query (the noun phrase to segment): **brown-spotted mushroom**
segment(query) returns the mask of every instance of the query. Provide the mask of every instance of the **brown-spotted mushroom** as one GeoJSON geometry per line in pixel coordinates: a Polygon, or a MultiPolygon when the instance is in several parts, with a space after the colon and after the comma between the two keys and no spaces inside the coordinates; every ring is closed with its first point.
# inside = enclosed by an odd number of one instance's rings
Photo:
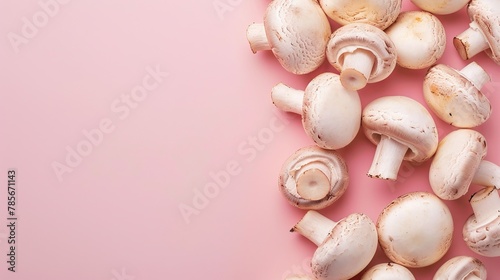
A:
{"type": "Polygon", "coordinates": [[[470,202],[474,213],[465,222],[462,233],[466,245],[474,252],[480,255],[488,257],[496,257],[500,256],[500,197],[497,189],[493,187],[487,187],[480,190],[471,197],[470,202]]]}
{"type": "Polygon", "coordinates": [[[383,30],[392,24],[396,19],[401,10],[402,0],[358,0],[354,1],[350,0],[319,0],[321,6],[329,18],[342,25],[346,25],[352,23],[366,23],[377,27],[383,30]]]}
{"type": "Polygon", "coordinates": [[[281,192],[288,201],[293,205],[302,209],[313,209],[318,210],[327,207],[340,198],[345,192],[349,183],[349,178],[347,166],[342,157],[336,151],[322,149],[316,146],[308,146],[298,150],[289,157],[283,164],[280,172],[279,181],[279,187],[281,192]]]}
{"type": "Polygon", "coordinates": [[[403,160],[409,161],[418,164],[427,160],[433,156],[437,148],[438,142],[438,135],[435,123],[432,117],[425,107],[417,101],[405,96],[385,96],[374,100],[366,105],[362,113],[362,124],[364,132],[368,139],[377,146],[375,154],[370,168],[367,174],[370,177],[392,180],[396,180],[401,165],[403,160]]]}
{"type": "Polygon", "coordinates": [[[427,192],[411,192],[397,198],[384,208],[377,221],[377,230],[379,238],[379,242],[386,256],[392,261],[406,267],[418,268],[428,266],[434,264],[442,258],[451,246],[453,235],[453,220],[450,211],[444,202],[436,196],[427,192]]]}
{"type": "Polygon", "coordinates": [[[421,69],[426,68],[432,65],[441,58],[444,53],[446,42],[445,30],[440,20],[435,16],[428,12],[422,11],[407,11],[400,14],[394,23],[388,28],[385,31],[395,45],[397,52],[397,64],[403,68],[414,69],[421,69]]]}
{"type": "Polygon", "coordinates": [[[312,72],[320,66],[325,60],[325,50],[327,42],[331,33],[331,28],[327,17],[316,0],[273,0],[266,9],[263,23],[254,23],[249,26],[247,30],[247,38],[254,53],[265,50],[271,50],[283,68],[292,73],[297,74],[304,74],[312,72]]]}
{"type": "Polygon", "coordinates": [[[434,275],[433,280],[455,280],[459,279],[470,280],[487,280],[487,271],[483,263],[479,259],[467,256],[457,256],[452,258],[447,261],[442,265],[440,267],[434,275]]]}
{"type": "Polygon", "coordinates": [[[385,32],[378,28],[372,25],[364,23],[353,23],[342,26],[333,32],[327,45],[326,55],[330,64],[340,72],[340,79],[343,86],[350,90],[358,90],[365,87],[367,83],[374,83],[385,79],[392,73],[396,65],[397,53],[394,44],[385,32]]]}
{"type": "Polygon", "coordinates": [[[354,213],[336,222],[313,210],[309,210],[303,217],[291,230],[291,232],[297,232],[311,241],[318,247],[313,255],[311,262],[311,270],[314,276],[318,280],[346,280],[351,278],[361,272],[370,262],[374,257],[377,247],[377,233],[374,222],[366,215],[361,213],[354,213]]]}
{"type": "Polygon", "coordinates": [[[378,264],[370,268],[362,275],[361,280],[415,280],[414,276],[409,269],[401,265],[394,263],[381,263],[383,264],[378,264]]]}
{"type": "Polygon", "coordinates": [[[454,13],[465,7],[470,0],[411,0],[411,2],[421,9],[428,12],[439,15],[445,15],[454,13]]]}
{"type": "Polygon", "coordinates": [[[495,63],[500,64],[500,6],[497,0],[471,0],[467,6],[467,11],[471,21],[468,29],[456,36],[453,40],[453,44],[461,58],[465,60],[470,59],[480,52],[485,51],[486,53],[495,63]]]}
{"type": "Polygon", "coordinates": [[[309,83],[304,91],[291,88],[281,83],[274,86],[271,92],[271,97],[273,102],[276,107],[284,111],[291,112],[301,115],[303,127],[308,136],[321,148],[333,150],[343,148],[353,141],[359,130],[361,117],[361,102],[358,93],[352,90],[348,90],[343,87],[337,74],[327,72],[317,76],[309,83]]]}
{"type": "Polygon", "coordinates": [[[455,200],[463,196],[468,192],[470,185],[493,186],[500,188],[500,167],[493,163],[484,159],[487,152],[487,143],[485,137],[480,133],[474,130],[468,129],[459,129],[448,133],[439,143],[438,148],[432,160],[429,171],[429,179],[430,185],[434,193],[442,199],[447,200],[455,200]]]}
{"type": "Polygon", "coordinates": [[[461,128],[470,128],[478,126],[482,124],[489,119],[492,111],[492,107],[489,100],[481,91],[483,85],[490,81],[490,77],[486,71],[475,62],[472,62],[459,71],[443,64],[438,64],[430,68],[424,78],[423,89],[424,99],[431,110],[443,121],[453,126],[461,128]]]}

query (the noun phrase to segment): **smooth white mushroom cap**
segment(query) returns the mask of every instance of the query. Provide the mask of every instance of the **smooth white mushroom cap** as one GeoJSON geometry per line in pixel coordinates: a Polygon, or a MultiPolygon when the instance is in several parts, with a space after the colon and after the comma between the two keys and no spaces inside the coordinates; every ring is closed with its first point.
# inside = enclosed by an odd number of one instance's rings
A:
{"type": "Polygon", "coordinates": [[[377,221],[377,228],[380,245],[387,256],[392,261],[407,267],[424,267],[433,264],[441,259],[451,246],[453,234],[453,220],[450,212],[447,206],[436,196],[430,193],[424,192],[413,192],[399,197],[384,208],[377,221]]]}
{"type": "Polygon", "coordinates": [[[397,63],[402,67],[410,69],[421,69],[426,68],[432,65],[441,58],[444,53],[446,42],[446,36],[444,27],[439,19],[435,16],[428,12],[422,11],[407,11],[400,14],[394,23],[389,27],[385,31],[395,45],[397,52],[397,63]]]}
{"type": "Polygon", "coordinates": [[[430,185],[436,195],[445,200],[454,200],[459,198],[466,194],[480,164],[487,152],[487,143],[485,137],[480,133],[474,130],[468,129],[459,129],[448,133],[440,142],[437,150],[432,160],[429,171],[429,179],[430,185]]]}
{"type": "Polygon", "coordinates": [[[280,191],[291,204],[302,209],[321,209],[330,205],[341,197],[345,192],[349,183],[349,178],[347,166],[345,162],[339,154],[331,150],[325,150],[315,146],[311,146],[301,148],[291,155],[283,164],[280,172],[279,181],[280,191]]]}
{"type": "Polygon", "coordinates": [[[401,265],[394,263],[381,263],[383,264],[378,264],[374,266],[369,269],[362,275],[361,280],[415,280],[414,275],[405,267],[401,265]]]}
{"type": "Polygon", "coordinates": [[[342,25],[353,23],[366,23],[377,27],[383,30],[392,24],[396,19],[401,10],[402,0],[358,0],[354,1],[350,0],[320,0],[319,3],[329,18],[342,25]]]}
{"type": "Polygon", "coordinates": [[[327,45],[326,55],[329,63],[341,73],[344,69],[344,61],[347,56],[361,50],[367,52],[373,59],[373,65],[370,66],[371,71],[368,71],[367,83],[372,83],[380,81],[388,77],[393,71],[396,65],[397,53],[394,44],[384,31],[372,25],[363,23],[352,23],[341,27],[333,32],[327,45]]]}
{"type": "Polygon", "coordinates": [[[266,34],[274,54],[282,66],[289,71],[296,74],[302,74],[309,73],[316,69],[322,64],[325,59],[325,48],[331,33],[331,29],[329,21],[316,0],[274,0],[269,5],[264,18],[266,34]]]}
{"type": "Polygon", "coordinates": [[[476,52],[483,48],[486,53],[495,63],[500,64],[500,6],[497,0],[472,0],[467,6],[467,11],[471,22],[469,31],[466,31],[454,38],[453,43],[461,58],[465,60],[474,56],[476,52]],[[478,45],[482,46],[478,49],[478,45]],[[473,32],[475,35],[471,36],[473,32]]]}
{"type": "Polygon", "coordinates": [[[362,124],[365,135],[370,141],[376,145],[380,142],[381,135],[385,135],[396,141],[401,143],[408,147],[408,151],[404,157],[405,160],[417,163],[425,161],[434,155],[438,145],[438,135],[436,126],[432,117],[425,107],[417,101],[405,96],[386,96],[374,100],[366,105],[362,113],[362,124]]]}
{"type": "Polygon", "coordinates": [[[434,14],[442,15],[451,14],[456,12],[465,7],[470,0],[411,0],[411,2],[421,9],[425,11],[430,12],[434,14]]]}
{"type": "Polygon", "coordinates": [[[442,120],[453,126],[463,128],[470,128],[478,126],[482,124],[488,120],[492,111],[492,107],[489,100],[481,91],[482,85],[490,80],[489,76],[476,62],[472,62],[465,68],[472,69],[471,77],[467,77],[463,73],[443,64],[438,64],[430,68],[424,79],[423,88],[424,99],[431,110],[442,120]],[[475,84],[474,77],[479,77],[479,81],[475,84]]]}
{"type": "Polygon", "coordinates": [[[438,270],[432,280],[445,280],[468,279],[478,279],[487,280],[487,271],[483,263],[479,259],[467,256],[457,256],[445,262],[438,270]],[[475,278],[471,277],[474,276],[475,278]]]}

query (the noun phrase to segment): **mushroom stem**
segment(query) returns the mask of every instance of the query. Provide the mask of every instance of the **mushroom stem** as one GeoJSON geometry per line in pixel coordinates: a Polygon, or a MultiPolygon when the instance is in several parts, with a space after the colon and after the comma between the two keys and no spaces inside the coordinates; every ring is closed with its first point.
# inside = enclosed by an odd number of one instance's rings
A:
{"type": "Polygon", "coordinates": [[[302,115],[302,105],[304,97],[304,91],[300,90],[294,89],[282,83],[279,83],[272,88],[271,92],[271,96],[273,104],[278,108],[286,112],[292,112],[297,114],[302,115]]]}
{"type": "Polygon", "coordinates": [[[337,223],[324,216],[318,212],[313,210],[309,210],[303,217],[291,230],[291,232],[297,232],[311,241],[316,245],[319,246],[325,241],[330,234],[337,223]]]}
{"type": "Polygon", "coordinates": [[[500,189],[500,166],[496,165],[496,164],[486,160],[482,160],[472,180],[472,184],[484,186],[493,187],[500,189]]]}
{"type": "Polygon", "coordinates": [[[490,222],[496,218],[500,216],[500,199],[499,192],[493,187],[487,187],[473,194],[470,200],[471,205],[476,219],[477,224],[480,226],[484,225],[490,222]]]}
{"type": "Polygon", "coordinates": [[[316,162],[313,162],[301,168],[297,177],[297,193],[303,198],[310,200],[319,200],[324,198],[329,193],[331,188],[330,179],[328,175],[329,174],[328,170],[324,164],[316,162]]]}
{"type": "Polygon", "coordinates": [[[265,27],[263,23],[252,23],[254,24],[249,25],[247,29],[247,39],[250,45],[252,52],[255,53],[259,51],[270,50],[271,50],[271,47],[267,38],[265,30],[265,27]]]}
{"type": "Polygon", "coordinates": [[[470,22],[469,28],[457,36],[453,39],[453,43],[460,56],[464,60],[466,60],[485,50],[489,48],[489,45],[485,37],[476,22],[470,22]]]}
{"type": "Polygon", "coordinates": [[[476,275],[472,273],[469,274],[462,279],[465,280],[482,280],[482,278],[481,278],[476,275]]]}
{"type": "Polygon", "coordinates": [[[371,75],[374,63],[375,63],[375,57],[372,52],[364,49],[357,49],[352,52],[344,54],[344,59],[341,73],[340,74],[340,79],[342,84],[346,89],[351,90],[358,90],[365,87],[371,75]]]}
{"type": "Polygon", "coordinates": [[[407,146],[385,135],[381,135],[380,141],[377,146],[373,161],[367,175],[370,177],[374,177],[383,179],[396,180],[399,170],[405,155],[408,149],[407,146]]]}
{"type": "Polygon", "coordinates": [[[468,80],[479,90],[488,82],[492,80],[491,79],[488,73],[480,66],[475,62],[471,62],[459,71],[461,75],[465,77],[468,80]]]}

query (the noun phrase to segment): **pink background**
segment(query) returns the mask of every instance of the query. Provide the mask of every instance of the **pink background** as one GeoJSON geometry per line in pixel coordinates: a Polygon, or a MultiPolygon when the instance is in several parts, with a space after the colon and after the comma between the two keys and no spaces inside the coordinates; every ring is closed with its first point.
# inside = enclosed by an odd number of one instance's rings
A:
{"type": "MultiPolygon", "coordinates": [[[[0,169],[4,175],[0,180],[0,279],[146,280],[177,279],[281,279],[290,272],[308,273],[307,263],[315,249],[313,244],[299,235],[287,232],[306,213],[289,205],[278,191],[277,178],[282,162],[297,149],[313,143],[304,135],[299,117],[277,111],[270,100],[270,88],[280,81],[301,89],[318,73],[334,70],[328,63],[310,75],[296,76],[284,71],[270,53],[252,54],[245,36],[247,25],[261,20],[268,1],[207,0],[203,1],[71,0],[51,7],[52,16],[44,18],[38,0],[0,1],[0,90],[2,97],[0,104],[0,169]],[[17,273],[7,272],[6,188],[8,168],[17,168],[17,273]],[[227,181],[218,183],[224,188],[213,188],[207,201],[197,201],[199,210],[184,220],[178,207],[192,206],[198,192],[214,186],[214,175],[225,171],[231,172],[227,181]],[[25,17],[32,23],[34,15],[39,25],[17,48],[8,39],[14,33],[21,36],[25,17]],[[87,154],[66,169],[59,180],[53,166],[66,163],[66,156],[79,147],[87,154]],[[105,129],[89,148],[85,133],[95,133],[97,129],[105,129]],[[148,69],[156,69],[163,75],[152,81],[148,69]],[[141,95],[137,91],[144,81],[152,89],[141,95]],[[217,12],[216,5],[226,5],[226,10],[217,12]]],[[[354,142],[340,151],[350,168],[351,183],[345,196],[321,213],[336,221],[353,212],[364,212],[375,221],[382,209],[397,196],[416,190],[431,191],[427,177],[429,163],[405,172],[398,182],[392,184],[365,176],[376,148],[360,132],[354,142]]],[[[407,95],[423,103],[421,85],[425,70],[405,70],[398,67],[388,79],[359,91],[363,105],[378,97],[386,95],[407,95]]],[[[446,259],[463,254],[478,257],[485,263],[491,279],[500,273],[498,258],[483,258],[472,253],[461,240],[461,228],[471,209],[465,197],[447,204],[454,215],[456,232],[452,247],[441,261],[429,267],[411,270],[418,279],[429,279],[446,259]]],[[[483,53],[473,59],[492,75],[492,81],[484,90],[493,105],[494,112],[489,121],[476,129],[486,136],[489,143],[500,142],[494,126],[500,119],[496,106],[500,101],[495,93],[500,87],[497,79],[500,69],[483,53]]],[[[439,62],[458,68],[466,65],[455,52],[450,39],[469,26],[464,9],[454,15],[440,16],[447,32],[448,40],[445,55],[439,62]]],[[[487,159],[500,163],[500,150],[490,143],[487,159]]],[[[453,128],[436,119],[441,138],[453,128]]],[[[388,260],[379,249],[370,266],[388,260]]],[[[417,9],[406,0],[404,10],[417,9]]]]}

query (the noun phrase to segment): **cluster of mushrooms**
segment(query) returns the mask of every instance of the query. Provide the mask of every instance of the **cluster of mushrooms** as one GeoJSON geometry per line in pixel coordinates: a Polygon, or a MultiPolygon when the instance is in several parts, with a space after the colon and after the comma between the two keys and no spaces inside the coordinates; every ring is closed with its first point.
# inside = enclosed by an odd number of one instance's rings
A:
{"type": "MultiPolygon", "coordinates": [[[[401,12],[402,0],[273,0],[266,9],[263,23],[252,23],[246,31],[252,52],[270,50],[285,70],[296,75],[312,73],[326,60],[340,73],[325,72],[313,78],[304,90],[294,89],[280,82],[271,89],[272,102],[280,110],[301,115],[304,131],[316,144],[299,149],[284,161],[279,178],[280,191],[290,204],[307,211],[291,230],[304,236],[318,246],[311,260],[311,271],[316,279],[350,279],[366,269],[361,279],[415,279],[408,268],[424,267],[435,263],[443,257],[451,245],[454,228],[452,216],[443,200],[454,200],[466,195],[471,184],[485,187],[471,195],[470,203],[474,212],[463,226],[463,240],[472,251],[486,257],[500,257],[500,167],[484,159],[488,148],[485,137],[473,129],[487,121],[491,114],[490,102],[480,89],[492,79],[474,60],[461,70],[435,63],[444,53],[446,39],[444,27],[436,15],[452,14],[465,7],[470,18],[470,28],[455,36],[452,44],[462,59],[467,60],[484,51],[495,63],[500,64],[500,3],[494,0],[410,0],[422,10],[401,12]],[[429,183],[433,192],[418,191],[402,195],[386,206],[375,222],[363,213],[354,213],[336,222],[317,212],[338,200],[344,193],[349,183],[347,164],[337,151],[351,143],[360,129],[377,147],[371,166],[367,172],[368,177],[396,181],[403,160],[417,164],[430,160],[429,183]],[[435,121],[425,106],[407,96],[387,96],[375,99],[363,108],[357,91],[387,78],[397,66],[409,69],[428,69],[423,84],[423,96],[428,108],[439,118],[456,129],[439,141],[435,121]],[[391,262],[368,267],[379,245],[391,262]],[[341,26],[332,32],[330,20],[341,26]],[[414,220],[427,220],[426,226],[414,220]]],[[[434,279],[486,279],[486,269],[479,259],[468,256],[458,256],[447,261],[435,273],[434,279]]],[[[287,279],[311,279],[306,275],[290,275],[287,279]]]]}

